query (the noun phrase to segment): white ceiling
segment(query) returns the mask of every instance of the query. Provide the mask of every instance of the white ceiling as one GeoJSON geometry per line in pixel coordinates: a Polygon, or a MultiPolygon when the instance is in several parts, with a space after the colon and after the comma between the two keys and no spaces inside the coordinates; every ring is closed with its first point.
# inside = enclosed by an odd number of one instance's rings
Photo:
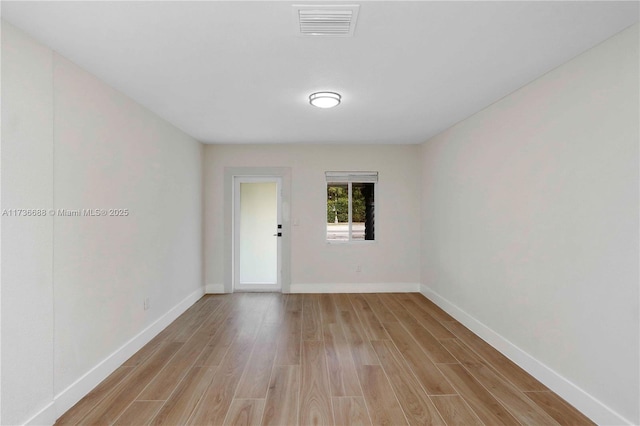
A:
{"type": "Polygon", "coordinates": [[[202,142],[209,143],[420,143],[638,21],[639,2],[445,2],[355,1],[342,4],[361,4],[354,37],[315,38],[296,36],[292,4],[341,4],[324,0],[314,2],[257,1],[202,1],[18,2],[2,1],[2,17],[110,84],[202,142]],[[320,90],[338,91],[343,97],[343,103],[335,109],[323,110],[308,105],[308,94],[320,90]]]}

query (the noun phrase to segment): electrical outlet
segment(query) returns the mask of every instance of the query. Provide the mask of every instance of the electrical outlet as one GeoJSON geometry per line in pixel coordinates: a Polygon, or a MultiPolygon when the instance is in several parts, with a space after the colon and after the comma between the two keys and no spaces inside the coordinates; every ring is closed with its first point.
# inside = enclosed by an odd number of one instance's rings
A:
{"type": "Polygon", "coordinates": [[[144,309],[145,311],[149,309],[150,307],[150,298],[148,297],[147,296],[144,300],[144,309]]]}
{"type": "Polygon", "coordinates": [[[361,265],[357,265],[356,268],[356,272],[360,272],[362,271],[362,267],[361,265]]]}

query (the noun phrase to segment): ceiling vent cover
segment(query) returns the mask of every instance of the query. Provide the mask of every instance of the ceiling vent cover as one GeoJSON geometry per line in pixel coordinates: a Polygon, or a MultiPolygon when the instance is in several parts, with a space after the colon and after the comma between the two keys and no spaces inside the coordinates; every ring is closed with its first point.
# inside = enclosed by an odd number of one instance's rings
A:
{"type": "Polygon", "coordinates": [[[296,33],[301,36],[329,36],[348,37],[353,36],[359,9],[359,5],[294,5],[294,23],[296,27],[296,33]]]}

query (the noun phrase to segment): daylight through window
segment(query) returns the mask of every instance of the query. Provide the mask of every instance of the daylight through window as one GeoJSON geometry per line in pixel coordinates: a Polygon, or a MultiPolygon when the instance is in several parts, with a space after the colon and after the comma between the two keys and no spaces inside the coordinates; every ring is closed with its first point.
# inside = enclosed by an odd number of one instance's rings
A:
{"type": "Polygon", "coordinates": [[[326,172],[327,186],[327,241],[340,242],[375,240],[375,187],[378,177],[377,172],[326,172]]]}

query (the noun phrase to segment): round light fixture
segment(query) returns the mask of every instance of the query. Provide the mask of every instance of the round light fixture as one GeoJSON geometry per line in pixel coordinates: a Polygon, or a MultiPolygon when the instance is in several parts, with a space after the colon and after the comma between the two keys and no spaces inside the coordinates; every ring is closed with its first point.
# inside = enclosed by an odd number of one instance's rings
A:
{"type": "Polygon", "coordinates": [[[337,93],[333,92],[318,92],[312,93],[309,97],[309,101],[311,105],[321,108],[331,108],[336,106],[340,104],[341,100],[341,95],[337,93]]]}

